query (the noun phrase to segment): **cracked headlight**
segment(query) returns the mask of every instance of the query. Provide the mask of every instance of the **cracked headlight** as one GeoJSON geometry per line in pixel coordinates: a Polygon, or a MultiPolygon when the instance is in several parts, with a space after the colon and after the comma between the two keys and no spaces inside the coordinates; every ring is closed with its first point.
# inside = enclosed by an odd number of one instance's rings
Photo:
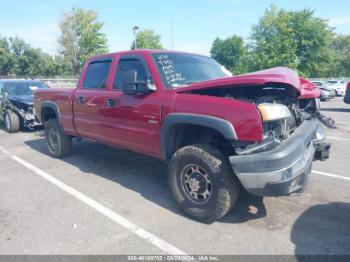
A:
{"type": "Polygon", "coordinates": [[[267,122],[280,120],[285,119],[291,117],[291,113],[288,107],[284,105],[280,104],[268,103],[263,103],[258,105],[258,108],[260,112],[263,122],[267,122]]]}
{"type": "Polygon", "coordinates": [[[27,114],[24,116],[25,120],[30,121],[30,120],[34,120],[34,115],[32,114],[27,114]]]}

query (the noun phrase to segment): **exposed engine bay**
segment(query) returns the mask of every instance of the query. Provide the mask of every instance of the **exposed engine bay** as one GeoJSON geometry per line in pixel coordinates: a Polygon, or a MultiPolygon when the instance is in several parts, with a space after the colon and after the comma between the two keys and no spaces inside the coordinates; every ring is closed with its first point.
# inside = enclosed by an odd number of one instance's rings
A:
{"type": "Polygon", "coordinates": [[[334,128],[335,124],[333,120],[325,117],[319,112],[320,104],[319,100],[314,98],[310,99],[298,99],[298,95],[297,90],[288,86],[274,85],[268,85],[266,86],[254,86],[230,87],[210,89],[194,90],[190,93],[205,95],[223,97],[230,99],[245,101],[256,105],[260,113],[263,123],[263,142],[249,145],[240,146],[236,147],[236,154],[249,154],[255,152],[264,151],[274,147],[280,144],[285,140],[306,120],[316,118],[327,127],[334,128]]]}
{"type": "Polygon", "coordinates": [[[21,120],[21,124],[25,127],[30,128],[28,129],[33,129],[35,125],[34,121],[33,102],[24,100],[20,98],[12,96],[8,96],[3,94],[1,106],[3,114],[4,113],[8,110],[14,112],[19,116],[21,120]]]}

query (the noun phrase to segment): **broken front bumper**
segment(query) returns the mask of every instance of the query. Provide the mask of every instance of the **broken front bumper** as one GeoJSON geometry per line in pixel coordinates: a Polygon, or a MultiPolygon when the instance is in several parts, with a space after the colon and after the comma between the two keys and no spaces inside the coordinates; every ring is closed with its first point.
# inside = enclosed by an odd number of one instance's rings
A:
{"type": "Polygon", "coordinates": [[[244,155],[235,155],[228,158],[234,171],[244,188],[249,192],[255,195],[264,196],[278,196],[290,194],[303,188],[307,181],[312,169],[312,162],[315,160],[326,160],[329,156],[330,144],[324,142],[323,130],[318,120],[306,120],[285,142],[273,149],[263,152],[244,155]]]}

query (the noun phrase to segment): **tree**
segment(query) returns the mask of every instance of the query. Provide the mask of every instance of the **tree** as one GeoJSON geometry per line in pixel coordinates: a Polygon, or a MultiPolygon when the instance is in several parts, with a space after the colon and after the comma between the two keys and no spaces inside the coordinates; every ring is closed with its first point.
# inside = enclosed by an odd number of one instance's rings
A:
{"type": "Polygon", "coordinates": [[[10,48],[13,54],[17,59],[22,56],[27,49],[30,48],[30,45],[25,42],[25,41],[21,39],[16,36],[15,38],[11,37],[9,38],[10,48]]]}
{"type": "Polygon", "coordinates": [[[336,59],[335,68],[333,74],[333,76],[343,77],[350,76],[350,35],[343,35],[341,34],[336,36],[333,40],[332,45],[333,50],[335,53],[336,59]]]}
{"type": "Polygon", "coordinates": [[[91,10],[85,10],[78,7],[74,7],[69,12],[65,13],[59,25],[61,32],[58,42],[60,47],[59,51],[63,56],[66,61],[70,64],[76,76],[80,73],[82,67],[89,56],[93,55],[102,54],[108,52],[106,36],[101,31],[103,23],[99,22],[97,13],[91,10]]]}
{"type": "MultiPolygon", "coordinates": [[[[163,49],[163,47],[160,40],[161,40],[161,36],[157,34],[152,30],[145,29],[145,30],[138,32],[136,36],[136,44],[137,48],[142,49],[163,49]]],[[[131,45],[131,49],[135,49],[135,40],[134,40],[131,45]]]]}
{"type": "Polygon", "coordinates": [[[33,67],[32,62],[33,64],[35,59],[36,61],[37,56],[33,50],[29,50],[31,49],[30,45],[25,42],[25,41],[21,39],[16,36],[16,37],[12,38],[14,37],[9,38],[10,48],[14,58],[14,62],[12,67],[11,70],[11,74],[13,74],[19,76],[28,76],[30,71],[29,67],[33,67]],[[32,55],[36,56],[32,59],[32,55]]]}
{"type": "Polygon", "coordinates": [[[14,62],[10,73],[20,76],[34,76],[39,75],[41,70],[40,65],[41,60],[43,55],[43,53],[40,49],[36,49],[32,47],[20,38],[17,37],[9,39],[10,47],[12,54],[14,58],[14,62]]]}
{"type": "Polygon", "coordinates": [[[245,45],[243,37],[235,36],[235,35],[222,40],[217,37],[213,43],[210,53],[212,57],[216,60],[223,65],[234,74],[238,74],[246,72],[246,63],[247,55],[248,51],[245,45]]]}
{"type": "Polygon", "coordinates": [[[314,12],[308,9],[297,11],[288,11],[271,6],[265,13],[257,25],[253,26],[250,41],[250,64],[254,70],[277,66],[287,66],[298,70],[301,75],[308,77],[317,77],[326,74],[333,62],[332,52],[330,48],[331,40],[333,36],[333,29],[329,27],[327,21],[313,16],[314,12]]]}
{"type": "Polygon", "coordinates": [[[11,52],[9,43],[7,39],[2,37],[0,37],[0,75],[7,76],[10,72],[14,64],[14,57],[12,53],[11,52]]]}
{"type": "Polygon", "coordinates": [[[62,56],[52,56],[44,52],[40,49],[31,47],[28,43],[17,37],[11,38],[0,37],[0,75],[4,76],[13,75],[26,77],[49,76],[72,76],[72,69],[65,61],[62,56]]]}
{"type": "Polygon", "coordinates": [[[41,67],[43,63],[43,57],[42,59],[43,54],[40,49],[36,49],[31,47],[28,47],[24,52],[22,56],[18,58],[18,69],[16,73],[17,75],[26,76],[37,76],[42,75],[42,69],[41,67]]]}
{"type": "Polygon", "coordinates": [[[58,76],[74,76],[73,70],[70,63],[69,63],[65,60],[63,56],[59,55],[58,55],[54,57],[55,65],[55,71],[53,75],[58,76]]]}
{"type": "Polygon", "coordinates": [[[58,63],[55,61],[54,57],[46,53],[40,52],[40,60],[38,61],[38,65],[39,71],[37,75],[39,75],[49,77],[56,76],[58,75],[57,72],[58,63]]]}

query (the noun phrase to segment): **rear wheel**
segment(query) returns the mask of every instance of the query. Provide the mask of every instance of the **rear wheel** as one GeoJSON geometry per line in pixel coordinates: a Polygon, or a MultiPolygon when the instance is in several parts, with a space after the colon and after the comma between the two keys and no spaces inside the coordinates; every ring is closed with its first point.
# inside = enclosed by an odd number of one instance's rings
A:
{"type": "Polygon", "coordinates": [[[19,131],[20,129],[20,120],[17,114],[13,112],[8,110],[5,114],[5,130],[9,133],[14,133],[19,131]]]}
{"type": "Polygon", "coordinates": [[[51,156],[55,157],[56,158],[61,158],[66,156],[70,154],[72,149],[72,139],[71,137],[66,135],[60,131],[59,125],[56,119],[49,119],[45,124],[45,137],[46,145],[51,156]]]}
{"type": "Polygon", "coordinates": [[[227,158],[220,151],[213,147],[206,145],[199,144],[184,147],[180,149],[174,154],[169,163],[168,173],[169,184],[176,201],[187,214],[193,218],[202,222],[211,223],[227,214],[237,201],[239,191],[238,186],[233,177],[233,173],[227,158]]]}

